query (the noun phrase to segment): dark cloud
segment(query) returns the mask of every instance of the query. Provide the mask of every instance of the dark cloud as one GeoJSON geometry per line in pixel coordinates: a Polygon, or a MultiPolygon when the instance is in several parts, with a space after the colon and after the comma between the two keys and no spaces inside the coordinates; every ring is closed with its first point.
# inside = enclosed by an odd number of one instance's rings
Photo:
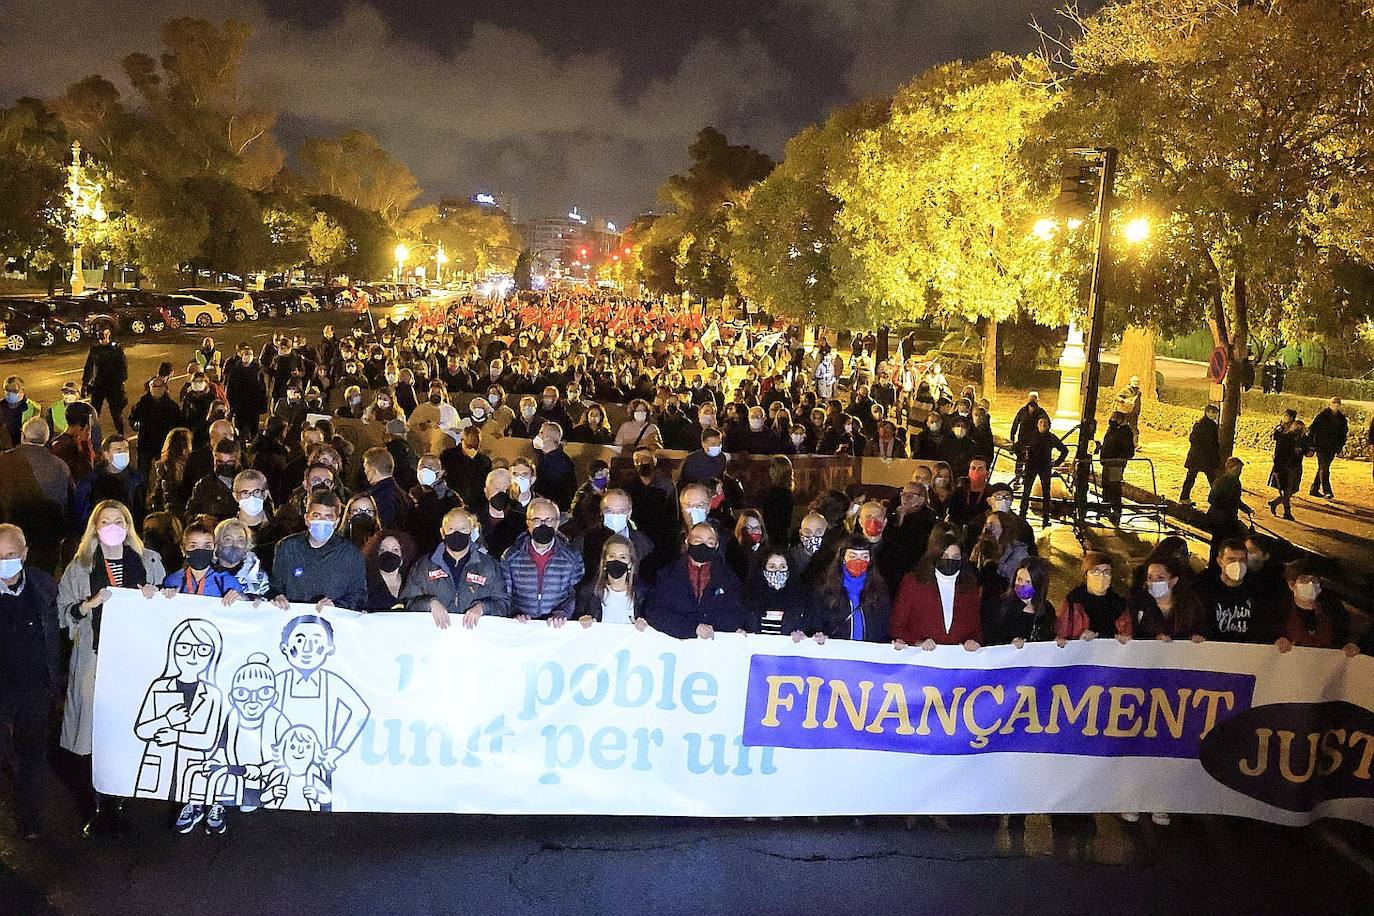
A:
{"type": "Polygon", "coordinates": [[[755,2],[692,0],[665,3],[555,2],[370,0],[366,3],[290,0],[68,0],[61,4],[0,0],[0,101],[25,94],[51,95],[88,73],[117,74],[119,58],[133,50],[156,50],[158,23],[175,15],[243,19],[256,27],[246,75],[254,90],[282,111],[281,133],[288,146],[305,136],[356,127],[371,132],[412,167],[432,196],[501,187],[517,194],[527,215],[562,211],[570,205],[623,221],[652,204],[654,190],[663,177],[682,166],[692,134],[707,123],[777,155],[787,137],[837,104],[862,96],[885,93],[927,65],[956,57],[973,58],[995,48],[1023,50],[1033,44],[1027,21],[1054,8],[1044,0],[766,0],[755,2]]]}

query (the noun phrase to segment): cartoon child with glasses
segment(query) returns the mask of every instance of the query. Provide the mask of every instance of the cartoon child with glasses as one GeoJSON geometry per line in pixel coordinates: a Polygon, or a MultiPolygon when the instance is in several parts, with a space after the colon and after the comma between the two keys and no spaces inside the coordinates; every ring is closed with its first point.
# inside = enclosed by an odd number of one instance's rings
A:
{"type": "Polygon", "coordinates": [[[204,762],[217,743],[224,724],[225,708],[223,693],[213,684],[222,653],[222,636],[213,623],[198,619],[187,619],[176,626],[169,637],[163,674],[150,684],[135,722],[135,734],[146,743],[136,782],[135,797],[156,798],[202,803],[204,798],[191,799],[191,777],[201,772],[204,762]]]}
{"type": "Polygon", "coordinates": [[[280,741],[290,724],[277,706],[278,694],[268,656],[263,653],[253,653],[234,674],[229,693],[231,706],[219,744],[207,765],[209,776],[209,797],[218,804],[239,807],[246,812],[256,809],[260,804],[266,776],[272,765],[273,749],[280,741]]]}

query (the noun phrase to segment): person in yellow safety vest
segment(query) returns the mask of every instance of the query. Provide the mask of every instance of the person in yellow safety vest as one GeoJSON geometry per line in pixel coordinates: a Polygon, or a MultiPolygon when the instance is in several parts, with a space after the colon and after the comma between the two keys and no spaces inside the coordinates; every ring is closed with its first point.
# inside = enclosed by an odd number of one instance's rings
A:
{"type": "Polygon", "coordinates": [[[27,397],[24,380],[16,375],[9,375],[4,382],[5,389],[3,400],[0,400],[0,446],[6,449],[14,447],[20,443],[22,427],[26,421],[41,414],[41,405],[27,397]]]}

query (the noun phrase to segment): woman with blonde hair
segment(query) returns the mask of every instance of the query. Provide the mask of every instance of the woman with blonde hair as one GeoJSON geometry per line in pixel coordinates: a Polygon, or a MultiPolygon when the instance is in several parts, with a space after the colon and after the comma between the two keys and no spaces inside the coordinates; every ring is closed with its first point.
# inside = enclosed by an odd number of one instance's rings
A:
{"type": "MultiPolygon", "coordinates": [[[[142,544],[128,508],[116,500],[106,500],[94,507],[72,561],[65,570],[58,586],[58,618],[74,643],[60,741],[62,747],[81,758],[87,768],[92,750],[95,679],[103,606],[110,597],[111,587],[140,588],[145,598],[152,598],[167,575],[161,558],[142,544]]],[[[88,835],[119,829],[122,816],[122,800],[95,795],[92,816],[82,832],[88,835]]]]}
{"type": "Polygon", "coordinates": [[[169,511],[179,516],[184,513],[182,479],[186,464],[193,447],[192,431],[186,427],[176,427],[169,431],[163,443],[160,457],[153,462],[148,489],[148,509],[153,512],[169,511]]]}

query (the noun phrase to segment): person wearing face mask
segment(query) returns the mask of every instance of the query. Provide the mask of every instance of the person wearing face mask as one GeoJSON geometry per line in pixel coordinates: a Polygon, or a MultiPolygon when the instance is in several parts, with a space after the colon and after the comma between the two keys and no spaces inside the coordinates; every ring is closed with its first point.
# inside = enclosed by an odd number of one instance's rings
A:
{"type": "Polygon", "coordinates": [[[198,446],[207,440],[210,407],[215,403],[216,395],[205,373],[201,371],[196,371],[181,390],[180,401],[184,424],[192,430],[198,446]]]}
{"type": "Polygon", "coordinates": [[[334,411],[333,416],[342,419],[362,419],[364,414],[362,390],[359,385],[349,385],[345,388],[343,403],[334,411]]]}
{"type": "Polygon", "coordinates": [[[733,536],[727,540],[724,551],[725,562],[741,583],[747,581],[755,566],[760,562],[770,546],[770,538],[761,513],[754,509],[744,509],[740,513],[733,529],[733,536]]]}
{"type": "Polygon", "coordinates": [[[943,417],[937,410],[931,410],[926,416],[924,423],[924,429],[916,435],[912,448],[912,457],[920,460],[935,461],[944,461],[944,446],[943,417]]]}
{"type": "Polygon", "coordinates": [[[255,600],[267,598],[270,592],[270,577],[267,571],[270,566],[265,564],[255,549],[253,530],[238,518],[232,518],[221,522],[214,528],[214,569],[231,575],[242,585],[242,592],[245,597],[255,600]]]}
{"type": "Polygon", "coordinates": [[[403,593],[408,574],[418,555],[418,549],[414,540],[404,531],[386,529],[375,532],[363,545],[362,552],[366,566],[368,592],[366,606],[358,609],[370,612],[380,612],[404,609],[403,593]]]}
{"type": "Polygon", "coordinates": [[[1259,594],[1271,596],[1282,596],[1287,590],[1284,565],[1275,555],[1280,548],[1278,543],[1268,535],[1251,531],[1246,534],[1244,538],[1247,552],[1246,565],[1246,578],[1250,580],[1259,594]]]}
{"type": "Polygon", "coordinates": [[[989,484],[989,463],[987,459],[975,456],[969,459],[966,474],[958,479],[954,492],[947,506],[947,515],[950,522],[960,526],[968,526],[984,512],[987,507],[987,499],[989,484]]]}
{"type": "Polygon", "coordinates": [[[1061,604],[1057,613],[1056,640],[1061,647],[1071,640],[1090,640],[1100,636],[1113,636],[1123,643],[1132,639],[1134,631],[1134,620],[1123,598],[1112,589],[1113,575],[1113,563],[1110,555],[1090,549],[1085,553],[1081,565],[1083,581],[1069,592],[1061,604]]]}
{"type": "Polygon", "coordinates": [[[680,395],[671,395],[666,399],[664,408],[657,420],[656,424],[660,432],[664,447],[677,450],[690,451],[695,448],[698,440],[697,430],[684,406],[680,395]]]}
{"type": "Polygon", "coordinates": [[[513,496],[514,502],[522,511],[526,510],[537,493],[536,487],[537,477],[535,470],[535,464],[528,458],[521,456],[512,461],[510,466],[511,482],[514,487],[513,496]]]}
{"type": "Polygon", "coordinates": [[[1023,483],[1020,515],[1028,520],[1029,505],[1035,485],[1038,480],[1041,490],[1041,528],[1049,528],[1052,512],[1052,488],[1051,484],[1054,468],[1065,461],[1069,453],[1067,448],[1057,435],[1051,431],[1049,418],[1040,417],[1034,430],[1028,433],[1025,439],[1022,453],[1023,463],[1023,483]]]}
{"type": "Polygon", "coordinates": [[[654,629],[678,639],[712,639],[717,631],[742,632],[745,623],[741,601],[740,583],[724,561],[720,548],[720,535],[711,524],[703,522],[692,525],[688,531],[684,552],[671,566],[661,571],[648,604],[648,622],[654,629]]]}
{"type": "Polygon", "coordinates": [[[1320,562],[1309,558],[1301,558],[1288,563],[1284,570],[1287,593],[1279,617],[1281,621],[1276,644],[1281,653],[1289,652],[1294,647],[1341,649],[1349,658],[1361,653],[1351,637],[1350,616],[1344,604],[1337,596],[1323,588],[1324,569],[1320,562]]]}
{"type": "Polygon", "coordinates": [[[819,615],[812,599],[810,590],[803,587],[800,575],[792,574],[787,553],[777,548],[769,548],[745,581],[742,600],[746,629],[751,633],[790,636],[795,643],[813,635],[819,643],[825,642],[825,634],[821,628],[819,615]]]}
{"type": "Polygon", "coordinates": [[[291,602],[315,604],[316,608],[337,607],[348,609],[361,609],[367,601],[367,585],[365,563],[359,550],[338,532],[343,511],[338,497],[326,490],[314,490],[308,497],[305,515],[306,531],[286,537],[279,542],[274,558],[271,581],[274,602],[285,611],[291,602]]]}
{"type": "Polygon", "coordinates": [[[0,732],[11,735],[7,744],[13,752],[16,795],[14,805],[20,836],[29,841],[39,839],[47,784],[47,750],[50,708],[61,687],[58,621],[57,586],[51,576],[37,568],[27,566],[28,545],[23,531],[13,524],[0,524],[0,686],[0,732]]]}
{"type": "Polygon", "coordinates": [[[191,594],[222,598],[223,605],[228,606],[243,598],[244,586],[234,575],[214,568],[215,540],[213,530],[198,524],[192,524],[184,530],[181,541],[181,548],[185,562],[181,569],[176,570],[164,577],[161,586],[164,595],[170,598],[178,594],[191,594]]]}
{"type": "Polygon", "coordinates": [[[506,468],[497,468],[489,473],[485,482],[483,503],[486,507],[480,516],[483,542],[492,556],[499,558],[527,528],[524,508],[513,496],[514,489],[511,470],[506,468]]]}
{"type": "Polygon", "coordinates": [[[928,549],[913,571],[905,576],[897,592],[893,607],[891,634],[894,648],[899,650],[915,644],[928,652],[940,645],[962,645],[966,651],[976,651],[983,643],[982,608],[982,592],[971,564],[965,564],[962,549],[955,533],[941,532],[932,536],[928,549]]]}
{"type": "Polygon", "coordinates": [[[513,615],[518,621],[545,620],[553,627],[560,627],[575,610],[576,589],[584,574],[583,558],[558,531],[561,521],[560,509],[551,500],[541,497],[531,501],[526,511],[526,530],[502,556],[501,568],[513,615]]]}
{"type": "Polygon", "coordinates": [[[246,342],[240,345],[236,358],[230,360],[224,371],[225,393],[240,437],[249,442],[258,434],[261,415],[267,412],[269,405],[267,383],[260,365],[255,361],[252,345],[246,342]]]}
{"type": "Polygon", "coordinates": [[[577,468],[563,448],[563,430],[557,423],[545,422],[532,443],[536,453],[536,464],[535,483],[531,492],[553,500],[563,512],[569,511],[577,488],[577,468]]]}
{"type": "Polygon", "coordinates": [[[876,438],[869,444],[867,452],[868,456],[889,459],[902,459],[906,457],[906,451],[905,444],[898,435],[896,424],[889,420],[884,419],[876,424],[876,438]]]}
{"type": "Polygon", "coordinates": [[[145,476],[131,465],[130,443],[122,436],[107,436],[91,474],[76,484],[74,509],[76,518],[84,518],[95,504],[107,500],[114,500],[131,507],[136,523],[141,524],[146,497],[145,476]]]}
{"type": "Polygon", "coordinates": [[[21,442],[21,431],[24,423],[31,418],[41,415],[41,406],[27,396],[24,380],[15,374],[5,378],[4,398],[0,402],[0,450],[11,448],[21,442]]]}
{"type": "MultiPolygon", "coordinates": [[[[464,507],[465,501],[459,494],[448,486],[446,474],[439,456],[428,454],[421,457],[418,462],[416,484],[410,489],[409,494],[415,508],[412,514],[412,529],[420,555],[431,553],[439,541],[439,532],[443,519],[451,509],[464,507]]],[[[480,482],[476,493],[481,494],[480,482]]],[[[484,512],[485,499],[481,503],[484,512]]]]}
{"type": "Polygon", "coordinates": [[[344,521],[339,533],[361,551],[366,542],[379,530],[383,527],[379,521],[375,502],[369,494],[364,493],[353,497],[345,506],[344,521]]]}
{"type": "Polygon", "coordinates": [[[662,433],[651,417],[648,403],[642,399],[635,399],[628,406],[628,419],[621,423],[614,436],[614,444],[634,450],[642,447],[656,449],[664,447],[664,439],[662,433]]]}
{"type": "Polygon", "coordinates": [[[618,534],[612,534],[605,541],[600,550],[597,562],[591,566],[591,573],[579,588],[576,615],[584,628],[596,623],[632,624],[641,631],[649,627],[645,615],[646,589],[638,572],[641,556],[631,541],[618,534]]]}
{"type": "Polygon", "coordinates": [[[1019,649],[1029,642],[1042,642],[1054,639],[1056,632],[1056,618],[1055,609],[1048,596],[1050,570],[1048,562],[1038,557],[1027,557],[1021,561],[1010,578],[993,615],[984,628],[986,645],[1011,645],[1019,649]]]}
{"type": "MultiPolygon", "coordinates": [[[[143,545],[128,508],[111,500],[96,506],[90,515],[74,556],[59,580],[57,599],[59,621],[73,643],[60,740],[61,747],[78,756],[78,766],[88,772],[93,743],[95,677],[103,606],[110,596],[110,587],[139,588],[147,599],[157,595],[156,586],[167,577],[161,557],[143,545]]],[[[83,831],[88,836],[122,830],[122,799],[92,794],[85,808],[90,818],[83,831]]]]}
{"type": "Polygon", "coordinates": [[[482,616],[509,617],[510,605],[500,565],[493,557],[477,549],[475,541],[481,529],[477,520],[467,509],[459,508],[448,511],[439,528],[439,543],[429,554],[420,556],[410,568],[402,594],[407,611],[430,613],[438,629],[447,629],[452,623],[452,616],[461,616],[464,628],[473,629],[482,616]]]}
{"type": "Polygon", "coordinates": [[[457,493],[464,503],[479,514],[485,508],[483,486],[492,468],[491,458],[481,450],[485,430],[470,426],[461,432],[458,443],[443,450],[439,456],[448,486],[457,493]]]}
{"type": "MultiPolygon", "coordinates": [[[[817,580],[815,600],[821,631],[826,637],[880,643],[888,642],[891,637],[892,607],[889,588],[879,572],[872,566],[872,553],[869,542],[862,535],[852,535],[841,540],[817,580]]],[[[818,556],[812,560],[812,568],[821,561],[818,556]]]]}
{"type": "Polygon", "coordinates": [[[129,416],[130,424],[138,434],[138,446],[136,466],[145,476],[149,474],[168,432],[182,424],[182,415],[179,407],[169,395],[167,380],[160,377],[154,377],[147,382],[145,392],[130,410],[129,416]]]}
{"type": "Polygon", "coordinates": [[[1238,537],[1225,540],[1219,546],[1215,560],[1197,579],[1195,588],[1202,604],[1207,637],[1218,641],[1257,644],[1274,642],[1278,628],[1276,603],[1282,596],[1262,591],[1266,586],[1249,575],[1248,556],[1244,539],[1238,537]]]}
{"type": "Polygon", "coordinates": [[[97,342],[91,346],[83,370],[81,386],[82,393],[88,395],[94,416],[99,417],[102,405],[107,403],[117,432],[125,433],[123,411],[127,404],[125,388],[128,377],[128,367],[126,353],[113,338],[113,330],[107,325],[99,328],[97,332],[97,342]]]}
{"type": "Polygon", "coordinates": [[[1118,412],[1111,415],[1108,422],[1108,428],[1102,439],[1099,455],[1102,465],[1101,490],[1104,512],[1114,525],[1120,525],[1122,510],[1122,490],[1127,464],[1135,455],[1135,433],[1124,415],[1118,412]]]}
{"type": "Polygon", "coordinates": [[[1154,558],[1146,564],[1144,577],[1139,588],[1132,593],[1128,608],[1131,618],[1135,621],[1134,638],[1163,641],[1184,640],[1204,642],[1206,629],[1202,604],[1188,582],[1191,570],[1184,570],[1176,559],[1161,557],[1154,558]]]}
{"type": "Polygon", "coordinates": [[[508,435],[531,440],[537,435],[543,421],[538,417],[538,409],[539,401],[531,395],[524,395],[519,400],[518,411],[513,418],[508,430],[508,435]]]}
{"type": "Polygon", "coordinates": [[[985,631],[991,629],[991,620],[996,617],[998,603],[1019,566],[1030,554],[1023,543],[1011,537],[1009,520],[1015,517],[1008,513],[989,513],[984,520],[984,528],[968,555],[969,563],[977,576],[983,592],[983,622],[985,631]]]}
{"type": "Polygon", "coordinates": [[[723,437],[719,430],[712,427],[704,430],[701,436],[701,447],[688,455],[683,461],[680,467],[677,481],[679,489],[693,483],[700,483],[723,475],[729,461],[723,450],[723,437]]]}
{"type": "Polygon", "coordinates": [[[940,445],[940,460],[949,464],[956,480],[967,477],[971,460],[974,456],[975,446],[969,435],[971,420],[961,416],[955,416],[948,422],[948,431],[940,445]]]}
{"type": "Polygon", "coordinates": [[[567,530],[574,541],[583,532],[597,527],[601,522],[600,513],[603,496],[609,489],[611,476],[609,466],[604,459],[594,459],[589,467],[589,475],[586,481],[579,486],[573,497],[569,514],[567,530]]]}
{"type": "Polygon", "coordinates": [[[185,511],[188,519],[208,514],[218,520],[234,516],[238,511],[238,502],[233,493],[233,484],[241,469],[241,447],[236,439],[223,439],[214,446],[214,461],[212,472],[203,477],[192,487],[185,511]]]}
{"type": "Polygon", "coordinates": [[[390,388],[384,388],[374,391],[373,402],[363,411],[362,420],[370,422],[383,423],[398,419],[403,422],[406,418],[396,403],[394,394],[390,388]]]}
{"type": "Polygon", "coordinates": [[[368,486],[367,493],[376,509],[378,527],[409,530],[414,506],[406,489],[396,480],[394,458],[388,449],[381,447],[369,449],[363,456],[363,473],[368,486]]]}

